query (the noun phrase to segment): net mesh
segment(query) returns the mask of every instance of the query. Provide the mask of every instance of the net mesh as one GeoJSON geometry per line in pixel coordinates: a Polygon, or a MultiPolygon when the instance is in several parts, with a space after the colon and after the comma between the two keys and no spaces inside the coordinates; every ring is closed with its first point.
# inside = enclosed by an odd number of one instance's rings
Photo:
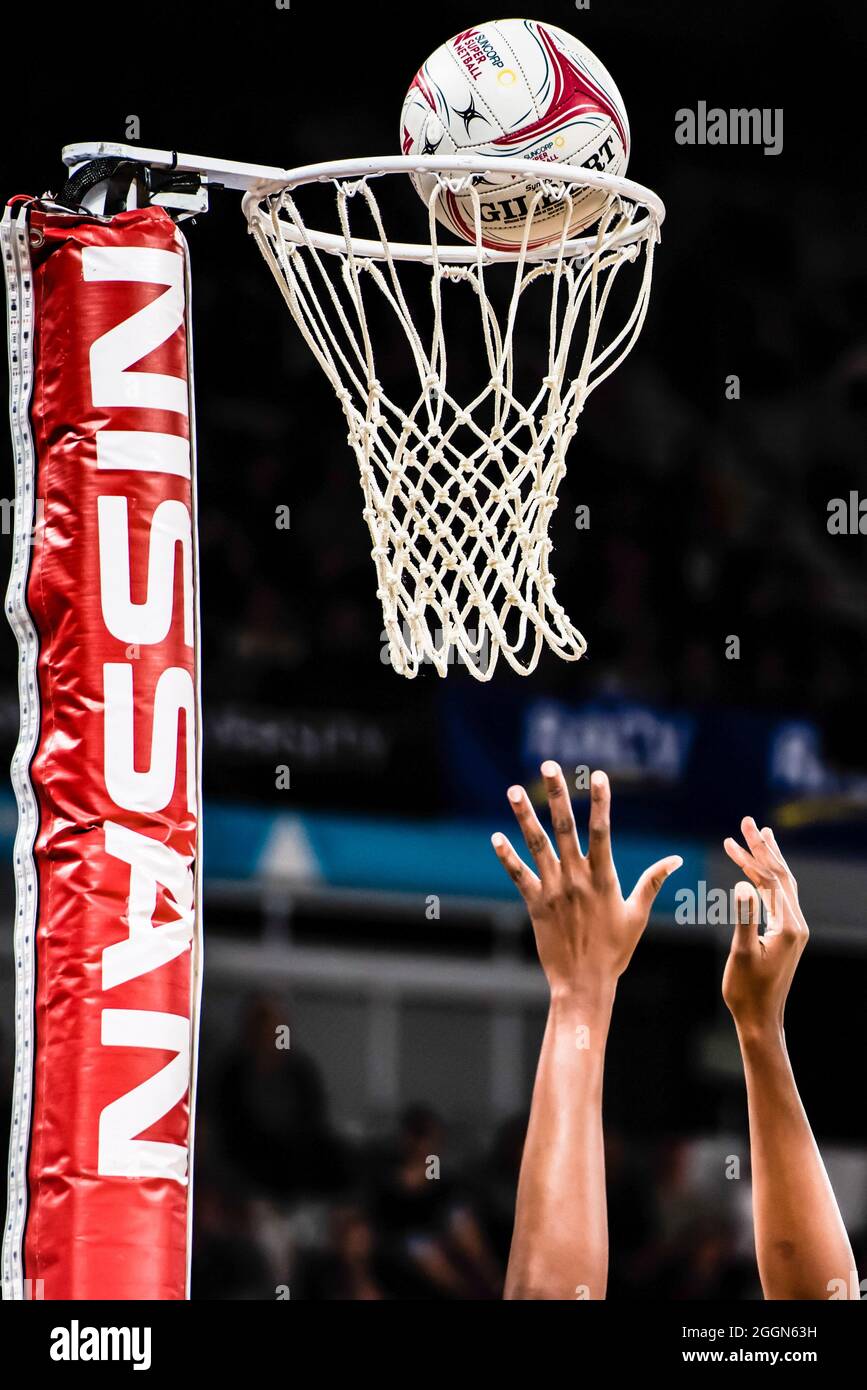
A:
{"type": "Polygon", "coordinates": [[[428,662],[442,676],[457,659],[479,680],[489,680],[501,655],[515,671],[527,675],[537,666],[544,643],[566,661],[581,658],[587,644],[554,595],[549,529],[565,469],[565,455],[586,399],[628,354],[645,320],[658,224],[649,210],[616,195],[582,247],[566,240],[576,187],[542,181],[530,204],[523,240],[511,259],[493,263],[484,246],[483,210],[474,178],[440,176],[428,201],[429,250],[424,264],[402,260],[386,233],[379,203],[367,178],[334,180],[340,229],[327,251],[307,229],[293,194],[284,189],[244,200],[249,225],[294,320],[341,402],[359,469],[390,661],[396,672],[411,678],[428,662]],[[450,192],[469,193],[474,215],[475,248],[466,263],[455,263],[441,244],[436,201],[450,192]],[[564,199],[561,239],[541,257],[533,248],[533,213],[543,197],[564,199]],[[604,344],[600,333],[619,271],[637,262],[632,294],[604,344]],[[475,379],[467,390],[466,343],[472,331],[480,332],[475,379]],[[373,327],[390,335],[379,351],[390,367],[389,385],[379,379],[373,327]],[[533,331],[523,335],[522,307],[532,298],[533,331]],[[447,337],[460,370],[448,372],[447,337]],[[517,361],[516,346],[526,341],[529,361],[517,361]],[[407,279],[425,276],[424,297],[407,279]],[[373,233],[360,247],[359,221],[373,233]]]}

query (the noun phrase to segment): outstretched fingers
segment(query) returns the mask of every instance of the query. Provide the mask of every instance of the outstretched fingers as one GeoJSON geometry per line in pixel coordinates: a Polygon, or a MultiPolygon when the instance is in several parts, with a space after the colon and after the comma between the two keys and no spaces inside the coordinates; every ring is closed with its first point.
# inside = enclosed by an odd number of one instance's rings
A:
{"type": "Polygon", "coordinates": [[[518,785],[508,788],[508,797],[511,807],[523,834],[525,842],[542,879],[551,878],[557,873],[558,863],[549,839],[538,818],[524,788],[518,785]]]}
{"type": "Polygon", "coordinates": [[[793,900],[794,905],[800,913],[797,881],[777,842],[772,828],[764,827],[761,831],[762,837],[769,851],[778,867],[778,871],[785,882],[793,900]]]}
{"type": "Polygon", "coordinates": [[[597,881],[616,878],[611,846],[610,823],[611,791],[607,775],[601,771],[596,771],[592,774],[590,788],[591,800],[589,822],[589,839],[588,856],[592,873],[597,881]]]}
{"type": "Polygon", "coordinates": [[[555,761],[549,760],[541,764],[541,773],[544,779],[559,858],[564,869],[571,874],[583,860],[567,783],[560,767],[555,761]]]}
{"type": "Polygon", "coordinates": [[[759,943],[758,928],[760,915],[759,900],[756,890],[750,883],[742,881],[736,884],[734,891],[735,903],[735,922],[731,949],[734,954],[745,958],[755,952],[759,943]]]}
{"type": "Polygon", "coordinates": [[[654,902],[666,879],[683,865],[683,858],[678,855],[673,855],[656,862],[644,870],[636,883],[630,896],[630,900],[645,920],[648,918],[654,902]]]}
{"type": "Polygon", "coordinates": [[[498,832],[491,836],[491,843],[500,862],[521,893],[528,906],[536,900],[541,888],[540,881],[536,875],[521,859],[512,846],[507,837],[498,832]]]}
{"type": "Polygon", "coordinates": [[[729,857],[749,878],[756,887],[760,886],[765,876],[749,852],[742,847],[734,838],[729,836],[723,841],[725,851],[729,857]]]}
{"type": "Polygon", "coordinates": [[[765,898],[771,895],[778,877],[776,868],[769,864],[766,856],[761,859],[752,852],[752,847],[746,849],[732,837],[727,837],[724,842],[724,849],[728,856],[744,873],[765,898]]]}
{"type": "Polygon", "coordinates": [[[767,915],[768,926],[771,932],[806,925],[799,907],[796,883],[776,844],[773,833],[766,829],[761,831],[752,817],[745,817],[740,824],[747,846],[746,850],[729,836],[724,842],[724,849],[734,863],[738,865],[758,890],[767,915]]]}
{"type": "Polygon", "coordinates": [[[786,870],[778,854],[774,851],[760,831],[753,817],[744,817],[741,823],[741,829],[748,848],[760,870],[770,885],[784,875],[786,870]]]}

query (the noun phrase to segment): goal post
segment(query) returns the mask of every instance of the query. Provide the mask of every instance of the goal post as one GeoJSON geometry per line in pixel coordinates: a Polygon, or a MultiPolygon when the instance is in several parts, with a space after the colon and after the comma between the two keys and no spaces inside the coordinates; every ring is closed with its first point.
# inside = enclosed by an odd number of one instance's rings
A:
{"type": "Polygon", "coordinates": [[[7,1212],[1,1261],[5,1299],[178,1299],[189,1290],[192,1148],[201,961],[200,703],[195,451],[188,253],[184,238],[164,209],[149,206],[107,217],[18,200],[8,207],[1,227],[8,310],[11,418],[16,476],[14,560],[6,609],[19,643],[20,736],[11,771],[20,816],[14,854],[16,905],[14,940],[16,1053],[7,1212]]]}

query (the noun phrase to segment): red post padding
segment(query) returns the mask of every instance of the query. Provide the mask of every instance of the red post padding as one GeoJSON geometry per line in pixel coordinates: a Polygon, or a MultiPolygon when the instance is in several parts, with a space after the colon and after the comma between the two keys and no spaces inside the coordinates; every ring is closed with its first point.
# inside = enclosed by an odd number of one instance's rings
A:
{"type": "Polygon", "coordinates": [[[35,1038],[24,1272],[51,1299],[181,1299],[187,1295],[193,1086],[198,1018],[199,724],[197,561],[186,244],[169,217],[158,208],[126,212],[108,220],[35,209],[30,212],[35,354],[31,422],[36,451],[37,524],[27,591],[28,606],[39,637],[38,682],[42,725],[30,776],[38,802],[35,1038]]]}

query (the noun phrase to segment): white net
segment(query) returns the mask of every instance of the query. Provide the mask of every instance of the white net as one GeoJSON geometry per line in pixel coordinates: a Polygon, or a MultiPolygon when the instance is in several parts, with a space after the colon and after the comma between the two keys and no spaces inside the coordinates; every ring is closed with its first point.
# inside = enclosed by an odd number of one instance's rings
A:
{"type": "Polygon", "coordinates": [[[500,655],[521,675],[535,670],[544,642],[566,661],[581,658],[587,644],[554,596],[549,530],[565,468],[565,455],[587,397],[625,358],[640,331],[647,308],[658,219],[653,210],[616,195],[584,243],[566,241],[576,186],[542,181],[529,206],[524,241],[509,258],[492,256],[483,246],[484,224],[476,177],[439,175],[429,202],[429,247],[409,249],[389,241],[369,178],[334,179],[340,231],[329,237],[307,230],[293,194],[285,189],[245,198],[247,221],[296,323],[342,404],[358,465],[391,663],[397,672],[411,678],[428,662],[442,676],[457,659],[479,680],[490,680],[500,655]],[[460,253],[440,243],[436,207],[439,196],[471,191],[477,242],[460,253]],[[566,207],[560,243],[533,251],[533,212],[542,198],[563,198],[566,207]],[[600,332],[619,271],[637,262],[632,291],[604,345],[600,332]],[[389,367],[388,385],[378,375],[373,327],[389,335],[376,349],[389,367]],[[468,341],[478,334],[474,370],[467,370],[468,341]],[[425,296],[408,278],[425,276],[425,296]],[[458,370],[448,371],[447,338],[458,370]],[[370,234],[363,242],[356,232],[361,221],[370,234]],[[525,361],[515,349],[526,343],[525,361]]]}

